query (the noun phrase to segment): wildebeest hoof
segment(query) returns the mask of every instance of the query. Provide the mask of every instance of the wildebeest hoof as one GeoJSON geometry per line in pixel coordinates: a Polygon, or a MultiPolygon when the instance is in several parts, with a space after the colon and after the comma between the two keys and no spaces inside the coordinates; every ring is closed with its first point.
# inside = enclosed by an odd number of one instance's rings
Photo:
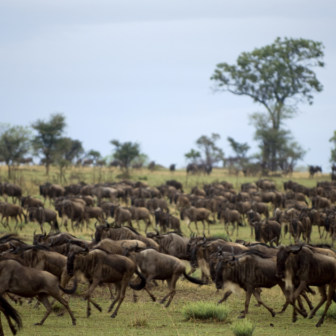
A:
{"type": "Polygon", "coordinates": [[[36,323],[33,325],[41,325],[41,323],[36,323]]]}
{"type": "Polygon", "coordinates": [[[292,321],[294,324],[297,320],[297,318],[293,318],[292,321]]]}
{"type": "Polygon", "coordinates": [[[102,312],[102,308],[99,306],[95,307],[100,311],[98,312],[102,312]]]}
{"type": "Polygon", "coordinates": [[[272,317],[275,317],[276,314],[272,309],[271,313],[272,317]]]}
{"type": "Polygon", "coordinates": [[[109,317],[114,318],[116,317],[116,314],[113,314],[109,317]]]}
{"type": "Polygon", "coordinates": [[[308,315],[306,311],[303,311],[301,312],[303,317],[306,318],[307,318],[308,315]]]}

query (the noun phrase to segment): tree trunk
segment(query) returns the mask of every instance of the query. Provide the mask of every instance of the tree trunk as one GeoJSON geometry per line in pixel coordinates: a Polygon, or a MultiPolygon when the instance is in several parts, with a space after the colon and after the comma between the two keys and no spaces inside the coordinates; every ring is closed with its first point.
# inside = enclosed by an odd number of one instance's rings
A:
{"type": "Polygon", "coordinates": [[[46,175],[49,176],[49,163],[47,159],[46,164],[46,175]]]}
{"type": "Polygon", "coordinates": [[[9,162],[7,163],[8,169],[8,179],[12,178],[11,177],[11,168],[9,162]]]}

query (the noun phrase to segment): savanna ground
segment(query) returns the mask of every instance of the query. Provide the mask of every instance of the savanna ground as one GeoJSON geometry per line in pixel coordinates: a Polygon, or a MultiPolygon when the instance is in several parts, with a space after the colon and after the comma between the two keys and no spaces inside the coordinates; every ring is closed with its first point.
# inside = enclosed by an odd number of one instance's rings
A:
{"type": "MultiPolygon", "coordinates": [[[[43,306],[37,309],[25,299],[22,306],[14,305],[21,314],[24,326],[18,335],[104,335],[108,334],[121,335],[204,335],[225,334],[232,335],[230,328],[232,322],[236,321],[240,311],[244,308],[244,293],[237,295],[231,295],[226,304],[231,310],[228,322],[209,321],[205,322],[184,319],[181,312],[183,306],[189,302],[202,301],[217,302],[223,296],[223,291],[217,293],[214,284],[199,287],[184,280],[177,283],[177,293],[169,308],[165,308],[157,302],[153,303],[147,294],[142,291],[138,293],[138,303],[133,303],[132,293],[129,288],[126,293],[126,297],[115,320],[110,318],[111,313],[106,313],[110,304],[108,288],[103,287],[97,288],[93,296],[103,309],[102,314],[93,308],[91,318],[86,318],[86,302],[79,296],[86,291],[86,284],[80,284],[76,296],[71,299],[70,306],[77,319],[77,325],[72,327],[70,318],[68,314],[58,318],[56,312],[51,314],[43,326],[34,326],[35,323],[41,320],[45,310],[43,306]]],[[[256,325],[254,335],[336,335],[335,320],[326,319],[321,328],[315,328],[318,316],[311,320],[303,319],[300,315],[296,323],[291,322],[292,309],[289,307],[285,313],[272,318],[268,311],[262,307],[255,307],[256,301],[252,298],[248,315],[248,319],[256,325]]],[[[53,183],[68,184],[83,181],[87,183],[110,181],[114,181],[121,171],[104,168],[74,168],[67,170],[65,174],[67,181],[60,183],[59,178],[59,171],[53,167],[48,178],[43,167],[33,166],[31,167],[22,167],[15,172],[11,181],[21,185],[24,191],[24,195],[31,195],[38,196],[38,185],[48,181],[53,183]]],[[[241,183],[256,181],[258,177],[229,176],[225,170],[215,169],[211,176],[192,176],[186,177],[185,171],[177,171],[173,173],[166,170],[155,171],[151,173],[146,169],[132,173],[132,180],[142,180],[150,186],[157,186],[172,178],[182,182],[186,193],[195,185],[202,187],[203,183],[226,180],[233,183],[235,189],[239,191],[241,183]]],[[[263,300],[276,311],[280,311],[284,302],[284,298],[279,288],[263,289],[262,296],[263,300]]],[[[315,186],[317,181],[330,180],[329,175],[322,176],[312,179],[308,179],[308,173],[294,173],[291,179],[309,187],[315,186]]],[[[34,230],[39,228],[37,224],[30,223],[17,232],[26,241],[31,243],[34,230]]],[[[154,295],[160,300],[167,292],[167,286],[160,281],[158,287],[152,287],[154,295]]],[[[239,239],[252,240],[249,227],[239,228],[239,239]]],[[[77,237],[90,239],[93,229],[74,232],[77,237]]],[[[211,226],[211,234],[224,233],[223,224],[218,223],[211,226]]],[[[278,190],[283,191],[283,182],[290,178],[277,177],[272,179],[276,184],[278,190]]],[[[0,181],[6,180],[7,176],[6,167],[0,165],[0,181]]],[[[315,226],[312,236],[313,243],[320,243],[315,226]]],[[[185,223],[181,221],[182,232],[187,236],[190,234],[185,223]]],[[[2,318],[6,335],[11,334],[4,318],[2,318]]],[[[315,305],[319,299],[319,294],[310,297],[315,305]]],[[[1,227],[0,235],[9,232],[1,227]]],[[[281,243],[288,244],[289,240],[287,236],[281,243]]],[[[194,276],[200,277],[200,271],[195,271],[194,276]]],[[[141,233],[144,234],[144,224],[141,224],[141,233]]],[[[60,308],[60,304],[55,304],[55,311],[60,308]]],[[[48,201],[46,207],[54,208],[48,201]]],[[[15,222],[10,222],[12,228],[15,222]]],[[[175,212],[173,206],[170,211],[175,212]]],[[[195,230],[193,223],[191,228],[195,230]]],[[[235,233],[232,239],[236,239],[235,233]]]]}

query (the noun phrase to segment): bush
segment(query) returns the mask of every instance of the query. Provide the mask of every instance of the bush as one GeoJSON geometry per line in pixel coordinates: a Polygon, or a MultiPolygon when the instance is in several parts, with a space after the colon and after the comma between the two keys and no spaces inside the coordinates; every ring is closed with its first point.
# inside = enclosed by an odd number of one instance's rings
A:
{"type": "Polygon", "coordinates": [[[232,331],[235,336],[252,336],[253,333],[255,329],[255,327],[253,324],[253,323],[246,319],[241,319],[243,320],[239,320],[234,323],[231,328],[232,331]]]}
{"type": "MultiPolygon", "coordinates": [[[[336,304],[332,303],[327,312],[325,317],[328,318],[336,319],[336,304]]],[[[320,316],[322,316],[323,313],[325,308],[325,305],[324,305],[317,311],[317,315],[320,316]]]]}
{"type": "Polygon", "coordinates": [[[216,303],[199,301],[200,302],[190,303],[186,305],[182,309],[182,314],[186,320],[195,319],[205,320],[209,319],[213,319],[217,320],[222,321],[226,320],[231,310],[225,305],[217,306],[216,303]]]}

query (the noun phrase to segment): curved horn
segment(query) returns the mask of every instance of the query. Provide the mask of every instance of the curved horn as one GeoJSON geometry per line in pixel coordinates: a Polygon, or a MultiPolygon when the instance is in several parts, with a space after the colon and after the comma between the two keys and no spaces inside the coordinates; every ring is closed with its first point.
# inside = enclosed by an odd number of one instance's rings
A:
{"type": "Polygon", "coordinates": [[[51,243],[48,245],[51,246],[53,245],[53,236],[51,239],[51,243]]]}
{"type": "Polygon", "coordinates": [[[88,244],[85,242],[84,242],[86,247],[85,247],[84,251],[88,251],[88,244]]]}
{"type": "Polygon", "coordinates": [[[122,242],[121,247],[124,248],[123,245],[123,244],[127,242],[124,242],[126,241],[122,242]]]}
{"type": "Polygon", "coordinates": [[[34,235],[35,237],[36,230],[34,231],[34,235]]]}
{"type": "Polygon", "coordinates": [[[10,242],[9,243],[14,249],[15,251],[16,247],[16,246],[10,242]]]}
{"type": "Polygon", "coordinates": [[[270,245],[271,247],[275,247],[273,243],[276,239],[278,237],[276,237],[271,240],[270,241],[270,245]]]}
{"type": "Polygon", "coordinates": [[[231,250],[233,259],[231,260],[235,260],[234,250],[233,246],[231,246],[231,250]]]}
{"type": "Polygon", "coordinates": [[[94,226],[95,226],[96,230],[97,228],[97,221],[94,226]]]}
{"type": "Polygon", "coordinates": [[[70,245],[72,243],[72,239],[69,239],[68,241],[68,245],[70,245]]]}

